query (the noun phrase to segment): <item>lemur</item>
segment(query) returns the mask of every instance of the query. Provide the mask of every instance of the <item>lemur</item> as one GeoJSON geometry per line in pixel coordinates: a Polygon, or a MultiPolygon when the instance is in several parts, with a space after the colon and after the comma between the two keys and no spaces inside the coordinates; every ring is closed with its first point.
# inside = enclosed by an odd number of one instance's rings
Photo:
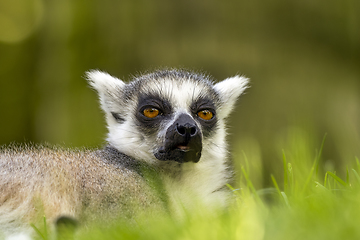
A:
{"type": "Polygon", "coordinates": [[[235,76],[216,83],[203,74],[184,70],[166,69],[133,77],[132,81],[127,83],[104,72],[93,70],[86,73],[86,78],[91,87],[98,91],[101,107],[105,114],[108,129],[107,144],[103,149],[95,150],[82,149],[72,150],[37,145],[3,146],[0,150],[0,231],[9,234],[25,229],[38,218],[45,215],[50,223],[62,216],[68,216],[81,220],[91,219],[99,216],[132,218],[138,212],[146,211],[150,209],[154,212],[159,211],[179,212],[182,208],[191,209],[197,201],[209,207],[216,206],[227,206],[231,193],[225,185],[231,181],[233,171],[227,159],[228,151],[225,139],[226,133],[225,120],[232,110],[237,99],[247,87],[248,79],[241,76],[235,76]]]}

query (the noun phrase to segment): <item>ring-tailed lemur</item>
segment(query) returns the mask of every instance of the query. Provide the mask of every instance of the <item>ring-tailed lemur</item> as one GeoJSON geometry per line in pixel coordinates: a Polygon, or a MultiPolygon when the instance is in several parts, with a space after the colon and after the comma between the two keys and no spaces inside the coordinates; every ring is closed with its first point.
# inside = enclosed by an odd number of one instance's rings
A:
{"type": "Polygon", "coordinates": [[[3,147],[0,152],[0,230],[7,232],[17,231],[40,216],[46,215],[48,221],[52,221],[61,216],[72,216],[78,219],[88,219],[94,216],[110,216],[131,217],[138,211],[149,209],[165,209],[176,212],[183,207],[190,209],[196,201],[208,206],[227,205],[230,194],[225,186],[232,178],[232,171],[227,162],[225,118],[229,115],[238,97],[247,87],[248,79],[240,76],[229,78],[215,84],[204,75],[186,71],[169,69],[158,71],[136,77],[128,84],[106,73],[94,70],[87,72],[87,81],[98,92],[102,109],[106,116],[108,131],[108,144],[104,149],[95,151],[87,150],[67,150],[41,146],[3,147]]]}

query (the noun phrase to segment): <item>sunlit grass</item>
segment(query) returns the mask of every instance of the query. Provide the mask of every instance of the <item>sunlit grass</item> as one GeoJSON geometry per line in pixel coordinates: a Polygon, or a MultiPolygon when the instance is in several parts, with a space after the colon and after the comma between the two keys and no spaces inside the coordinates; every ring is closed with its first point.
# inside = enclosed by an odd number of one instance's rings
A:
{"type": "MultiPolygon", "coordinates": [[[[252,240],[265,239],[360,239],[360,164],[359,159],[354,157],[352,166],[348,166],[343,178],[339,177],[336,171],[325,171],[321,154],[326,142],[325,138],[319,145],[317,149],[313,146],[308,146],[306,142],[297,142],[298,146],[304,153],[297,151],[296,145],[291,147],[290,151],[283,150],[279,163],[283,170],[280,177],[276,175],[264,176],[271,178],[273,186],[265,188],[256,189],[252,181],[257,176],[252,174],[249,166],[251,161],[244,151],[242,156],[245,163],[239,170],[239,186],[228,186],[234,194],[234,203],[227,211],[215,212],[200,208],[196,211],[187,214],[184,218],[180,220],[165,216],[154,218],[150,215],[145,214],[138,218],[135,224],[124,221],[120,221],[110,226],[95,225],[86,227],[80,227],[75,235],[75,239],[195,239],[248,239],[252,240]],[[301,156],[309,156],[312,148],[313,155],[311,160],[301,158],[301,156]]],[[[42,232],[38,239],[47,239],[42,232]]]]}

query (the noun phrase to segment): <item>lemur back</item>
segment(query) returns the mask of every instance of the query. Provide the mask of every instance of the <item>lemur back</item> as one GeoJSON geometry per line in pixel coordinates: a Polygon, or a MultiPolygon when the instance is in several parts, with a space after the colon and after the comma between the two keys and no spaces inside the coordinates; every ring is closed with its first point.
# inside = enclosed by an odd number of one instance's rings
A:
{"type": "Polygon", "coordinates": [[[226,206],[229,201],[230,193],[225,186],[232,180],[232,170],[227,159],[226,133],[225,120],[231,111],[237,99],[246,88],[249,79],[238,76],[232,77],[215,84],[204,75],[182,70],[164,70],[135,77],[129,84],[106,73],[98,71],[87,72],[88,83],[98,92],[101,106],[106,116],[108,131],[107,146],[100,150],[66,150],[59,148],[49,148],[42,146],[3,147],[0,152],[0,231],[11,233],[25,226],[44,213],[50,223],[62,215],[71,216],[83,220],[106,216],[111,218],[126,217],[131,219],[137,213],[151,209],[155,211],[166,211],[176,215],[182,208],[191,209],[197,201],[209,207],[226,206]]]}

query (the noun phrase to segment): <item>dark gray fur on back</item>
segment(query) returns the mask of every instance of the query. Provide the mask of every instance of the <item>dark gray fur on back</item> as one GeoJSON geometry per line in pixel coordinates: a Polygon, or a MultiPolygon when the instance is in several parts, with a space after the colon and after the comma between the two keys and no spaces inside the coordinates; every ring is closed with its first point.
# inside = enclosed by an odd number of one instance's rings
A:
{"type": "Polygon", "coordinates": [[[139,175],[143,175],[141,169],[150,166],[145,166],[145,163],[137,160],[120,152],[116,149],[115,148],[110,146],[111,145],[107,145],[104,149],[98,150],[99,157],[105,162],[110,165],[113,165],[115,168],[126,169],[133,171],[139,174],[139,175]]]}

